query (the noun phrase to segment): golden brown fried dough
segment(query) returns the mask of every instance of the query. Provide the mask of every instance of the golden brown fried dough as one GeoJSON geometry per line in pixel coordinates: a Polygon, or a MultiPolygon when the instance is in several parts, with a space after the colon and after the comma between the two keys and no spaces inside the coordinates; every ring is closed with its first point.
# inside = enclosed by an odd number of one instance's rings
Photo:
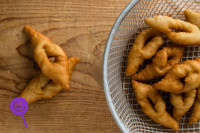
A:
{"type": "Polygon", "coordinates": [[[144,69],[132,76],[132,78],[133,80],[144,81],[150,80],[164,76],[174,65],[179,63],[183,55],[184,51],[184,47],[180,46],[176,46],[170,45],[172,46],[167,46],[158,51],[152,60],[152,63],[148,64],[144,69]]]}
{"type": "Polygon", "coordinates": [[[193,60],[187,60],[182,63],[183,64],[178,64],[176,65],[170,69],[162,80],[154,84],[153,86],[155,89],[162,90],[168,92],[179,94],[182,93],[195,89],[200,86],[200,58],[197,58],[193,60]]]}
{"type": "Polygon", "coordinates": [[[51,42],[47,37],[40,33],[35,31],[34,29],[29,26],[25,26],[24,31],[30,36],[32,45],[34,49],[34,58],[41,69],[42,73],[46,76],[48,77],[56,83],[62,86],[62,88],[67,89],[69,89],[69,79],[68,64],[67,57],[65,53],[60,46],[57,45],[51,42]],[[55,62],[51,62],[48,57],[55,57],[55,62]]]}
{"type": "MultiPolygon", "coordinates": [[[[54,82],[53,82],[48,85],[43,89],[44,93],[44,98],[51,98],[56,95],[59,91],[56,91],[60,89],[54,89],[54,85],[55,87],[60,88],[56,86],[61,86],[59,85],[54,82]]],[[[75,57],[70,57],[68,60],[69,68],[68,66],[69,75],[69,79],[70,81],[71,77],[73,70],[75,66],[80,60],[79,58],[75,57]]]]}
{"type": "Polygon", "coordinates": [[[189,124],[194,124],[192,123],[196,122],[200,120],[200,86],[197,90],[197,93],[196,98],[194,104],[192,108],[191,116],[190,117],[189,124]]]}
{"type": "Polygon", "coordinates": [[[196,94],[196,89],[189,91],[183,94],[178,94],[170,93],[170,101],[173,106],[173,116],[178,122],[192,106],[195,100],[196,94]],[[185,96],[182,96],[183,95],[185,96]]]}
{"type": "Polygon", "coordinates": [[[185,9],[187,10],[184,10],[184,14],[187,21],[199,27],[200,29],[200,13],[195,12],[189,9],[185,9]]]}
{"type": "MultiPolygon", "coordinates": [[[[45,98],[51,98],[61,91],[63,88],[58,84],[52,81],[47,77],[41,73],[40,73],[33,78],[22,92],[20,95],[20,97],[24,98],[28,103],[29,104],[30,104],[40,99],[45,98]]],[[[72,57],[68,59],[69,65],[68,70],[70,74],[69,77],[70,79],[74,66],[79,62],[79,58],[73,57],[72,57]]]]}
{"type": "Polygon", "coordinates": [[[161,95],[156,89],[152,88],[152,86],[132,80],[132,84],[134,91],[135,96],[138,103],[141,107],[143,112],[149,117],[156,122],[169,128],[171,128],[177,130],[179,129],[179,125],[178,124],[170,115],[166,110],[166,106],[165,103],[162,98],[161,95]],[[154,105],[151,104],[149,100],[151,100],[151,101],[154,105]]]}
{"type": "Polygon", "coordinates": [[[171,18],[172,17],[158,15],[152,18],[147,18],[145,21],[150,27],[155,29],[163,33],[171,40],[175,43],[181,45],[200,45],[200,37],[199,39],[200,32],[199,28],[197,26],[179,19],[175,19],[171,18]],[[178,31],[178,32],[172,30],[174,29],[178,31]]]}
{"type": "Polygon", "coordinates": [[[130,76],[134,74],[138,69],[138,68],[146,59],[150,59],[156,52],[160,46],[164,43],[162,36],[159,32],[151,28],[150,28],[141,32],[136,38],[133,45],[130,50],[128,56],[127,67],[126,72],[126,76],[130,76]],[[150,40],[147,42],[145,41],[150,40]]]}

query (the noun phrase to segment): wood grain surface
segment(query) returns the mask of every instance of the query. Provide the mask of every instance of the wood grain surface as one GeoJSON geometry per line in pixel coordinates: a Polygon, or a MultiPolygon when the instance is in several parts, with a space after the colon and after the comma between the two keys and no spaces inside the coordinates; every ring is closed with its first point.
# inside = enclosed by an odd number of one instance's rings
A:
{"type": "Polygon", "coordinates": [[[2,133],[64,133],[68,132],[73,133],[86,133],[90,132],[111,133],[116,133],[120,131],[113,118],[107,105],[102,84],[102,58],[107,38],[114,22],[121,12],[130,1],[131,0],[44,0],[0,0],[0,129],[2,133]],[[81,59],[80,63],[76,66],[72,76],[70,87],[71,87],[70,91],[66,91],[64,90],[50,100],[41,100],[30,105],[25,117],[28,126],[27,130],[24,125],[21,116],[17,116],[11,113],[9,106],[12,99],[18,96],[30,80],[32,78],[40,71],[33,59],[32,50],[28,37],[22,30],[27,23],[38,31],[49,37],[51,41],[61,46],[69,57],[73,56],[78,57],[81,59]]]}

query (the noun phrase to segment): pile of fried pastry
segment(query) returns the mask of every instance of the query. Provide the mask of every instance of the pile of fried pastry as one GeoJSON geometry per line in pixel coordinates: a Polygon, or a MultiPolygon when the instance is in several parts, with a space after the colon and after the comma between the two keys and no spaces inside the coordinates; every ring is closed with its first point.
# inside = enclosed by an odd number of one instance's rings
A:
{"type": "Polygon", "coordinates": [[[43,98],[51,98],[60,92],[63,88],[67,90],[69,90],[69,84],[73,69],[80,59],[76,57],[67,58],[67,56],[63,50],[60,46],[51,42],[47,37],[40,33],[35,31],[32,27],[26,25],[24,28],[25,33],[30,37],[30,40],[33,48],[34,58],[41,70],[41,72],[32,79],[25,88],[19,96],[23,98],[30,104],[43,98]],[[50,60],[50,58],[54,58],[54,60],[50,60]]]}
{"type": "Polygon", "coordinates": [[[186,46],[200,45],[200,14],[188,9],[184,10],[185,20],[175,19],[169,16],[164,16],[160,15],[145,19],[145,23],[150,26],[138,34],[129,52],[128,56],[126,72],[126,76],[131,76],[132,84],[133,89],[136,100],[141,107],[143,112],[154,121],[164,126],[175,130],[179,129],[178,121],[183,117],[185,113],[191,109],[190,119],[188,123],[191,124],[200,120],[200,57],[192,60],[188,60],[181,62],[185,47],[186,46]],[[166,105],[161,95],[160,91],[169,93],[169,98],[172,105],[173,109],[172,115],[166,111],[166,105]],[[152,58],[152,62],[148,64],[141,70],[137,72],[139,68],[144,62],[146,60],[152,58]],[[171,40],[170,45],[164,45],[164,36],[171,40]],[[155,79],[162,79],[157,82],[153,84],[146,84],[150,81],[155,79]],[[163,46],[160,50],[160,48],[163,44],[163,46]]]}

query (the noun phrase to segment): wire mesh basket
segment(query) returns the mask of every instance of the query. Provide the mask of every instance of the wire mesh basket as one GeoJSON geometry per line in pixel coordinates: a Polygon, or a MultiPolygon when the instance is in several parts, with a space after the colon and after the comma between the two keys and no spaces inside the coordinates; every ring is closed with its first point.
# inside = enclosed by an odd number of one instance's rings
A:
{"type": "MultiPolygon", "coordinates": [[[[120,128],[123,132],[142,133],[149,133],[176,132],[174,131],[154,122],[143,113],[140,107],[137,103],[135,99],[133,90],[131,84],[131,78],[125,76],[125,72],[127,60],[127,56],[130,49],[133,43],[135,38],[140,32],[148,27],[144,22],[144,18],[152,17],[160,14],[163,15],[171,15],[171,17],[180,19],[185,20],[183,12],[186,9],[190,9],[197,12],[200,12],[200,0],[132,0],[129,4],[124,10],[118,18],[115,23],[112,29],[106,45],[104,56],[103,69],[103,80],[105,93],[109,107],[114,118],[116,122],[120,128]]],[[[190,113],[190,111],[185,114],[185,115],[179,122],[179,129],[178,133],[187,132],[200,133],[200,122],[197,122],[192,125],[188,124],[190,113]]],[[[200,56],[200,46],[187,46],[185,50],[184,55],[181,62],[188,59],[192,59],[196,58],[200,56]]],[[[171,113],[172,111],[172,107],[169,101],[168,94],[163,92],[162,94],[167,106],[167,111],[171,113]]],[[[169,45],[167,44],[172,42],[165,37],[165,45],[169,45]]],[[[148,62],[147,60],[139,69],[143,68],[148,62]]]]}

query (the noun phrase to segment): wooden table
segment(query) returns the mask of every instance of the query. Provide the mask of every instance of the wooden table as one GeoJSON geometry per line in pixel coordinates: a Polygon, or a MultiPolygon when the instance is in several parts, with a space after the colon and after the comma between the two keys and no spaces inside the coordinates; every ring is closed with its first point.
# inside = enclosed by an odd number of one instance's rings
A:
{"type": "Polygon", "coordinates": [[[130,1],[131,0],[44,0],[0,0],[0,129],[2,133],[63,133],[70,132],[74,133],[85,132],[115,133],[120,132],[120,130],[112,117],[106,102],[102,85],[102,58],[107,38],[114,22],[121,12],[130,1]],[[11,113],[9,106],[12,99],[17,97],[31,79],[40,71],[33,59],[32,49],[30,45],[28,36],[23,32],[23,28],[26,24],[30,25],[38,31],[43,33],[55,43],[61,46],[69,57],[73,56],[80,57],[81,60],[75,68],[72,77],[69,91],[64,90],[50,100],[44,99],[36,102],[30,105],[25,117],[28,126],[27,130],[24,126],[21,116],[17,116],[11,113]]]}

